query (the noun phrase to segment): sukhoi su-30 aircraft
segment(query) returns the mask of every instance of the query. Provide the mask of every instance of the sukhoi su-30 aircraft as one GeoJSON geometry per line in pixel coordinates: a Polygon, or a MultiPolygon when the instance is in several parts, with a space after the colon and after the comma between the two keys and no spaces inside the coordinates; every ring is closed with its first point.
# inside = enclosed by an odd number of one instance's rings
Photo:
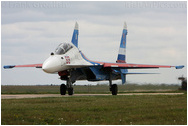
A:
{"type": "Polygon", "coordinates": [[[168,68],[175,67],[176,69],[180,69],[184,67],[185,66],[178,66],[156,65],[150,65],[136,64],[132,64],[126,63],[126,44],[127,30],[127,26],[125,22],[124,24],[123,31],[120,44],[119,52],[118,54],[116,63],[99,62],[90,60],[78,49],[78,39],[79,31],[77,21],[74,29],[71,43],[62,43],[56,48],[55,52],[52,52],[49,58],[45,60],[43,64],[18,65],[8,65],[4,66],[5,69],[19,67],[31,67],[42,68],[43,71],[47,73],[57,73],[60,77],[61,80],[65,80],[66,82],[66,86],[65,84],[61,84],[60,89],[60,93],[61,95],[65,95],[67,90],[69,95],[73,95],[73,86],[72,86],[76,81],[77,80],[100,81],[104,80],[108,80],[109,82],[110,91],[112,92],[112,95],[117,95],[118,89],[117,84],[112,84],[112,80],[122,79],[121,80],[123,85],[126,81],[126,75],[128,74],[142,74],[140,73],[129,73],[127,69],[138,69],[159,68],[168,68]]]}

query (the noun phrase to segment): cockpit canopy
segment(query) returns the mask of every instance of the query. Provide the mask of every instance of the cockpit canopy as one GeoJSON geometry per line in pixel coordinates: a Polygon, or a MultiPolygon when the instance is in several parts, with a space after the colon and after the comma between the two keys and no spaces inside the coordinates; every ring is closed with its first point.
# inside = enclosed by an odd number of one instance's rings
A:
{"type": "Polygon", "coordinates": [[[69,43],[62,43],[56,48],[55,53],[55,54],[59,55],[64,54],[70,50],[70,49],[74,47],[69,43]]]}

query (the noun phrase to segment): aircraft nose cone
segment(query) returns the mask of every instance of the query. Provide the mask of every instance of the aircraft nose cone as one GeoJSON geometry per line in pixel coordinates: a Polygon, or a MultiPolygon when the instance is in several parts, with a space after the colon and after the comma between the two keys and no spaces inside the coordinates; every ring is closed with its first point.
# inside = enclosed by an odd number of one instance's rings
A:
{"type": "Polygon", "coordinates": [[[50,57],[43,63],[42,68],[44,72],[49,73],[53,73],[58,72],[61,68],[61,62],[57,57],[53,56],[50,57]]]}
{"type": "Polygon", "coordinates": [[[50,73],[51,69],[47,63],[44,64],[43,62],[42,68],[44,72],[49,73],[50,73]]]}

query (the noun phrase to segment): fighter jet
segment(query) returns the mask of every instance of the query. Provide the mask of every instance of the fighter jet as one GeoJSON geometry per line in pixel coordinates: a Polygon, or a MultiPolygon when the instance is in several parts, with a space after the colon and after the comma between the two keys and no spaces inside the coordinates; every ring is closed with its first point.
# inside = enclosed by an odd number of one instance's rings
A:
{"type": "Polygon", "coordinates": [[[128,72],[128,69],[140,69],[161,68],[169,68],[174,67],[177,69],[181,69],[185,66],[180,66],[158,65],[153,65],[135,64],[131,64],[126,62],[126,40],[128,31],[127,30],[127,25],[128,24],[124,23],[119,50],[118,56],[117,57],[117,61],[114,63],[100,62],[89,60],[78,48],[78,38],[79,32],[78,23],[76,22],[71,42],[67,43],[63,43],[59,44],[55,51],[51,53],[50,57],[43,62],[45,63],[40,64],[18,65],[8,65],[4,66],[4,70],[5,69],[20,67],[31,67],[42,68],[43,71],[47,73],[57,73],[60,77],[61,80],[65,80],[67,84],[61,84],[60,87],[60,94],[62,95],[66,95],[67,90],[69,95],[73,95],[74,91],[73,90],[73,83],[75,83],[77,79],[78,80],[99,81],[108,80],[109,82],[109,88],[112,94],[113,95],[117,95],[118,91],[118,89],[117,84],[112,84],[112,80],[122,79],[121,80],[123,85],[126,81],[126,75],[131,74],[143,74],[141,73],[132,73],[128,72]]]}

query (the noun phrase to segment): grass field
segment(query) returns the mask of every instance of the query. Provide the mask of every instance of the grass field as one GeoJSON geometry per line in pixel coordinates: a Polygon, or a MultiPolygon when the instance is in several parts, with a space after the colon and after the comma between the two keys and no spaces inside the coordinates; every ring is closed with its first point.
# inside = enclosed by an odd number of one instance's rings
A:
{"type": "MultiPolygon", "coordinates": [[[[52,86],[48,85],[50,86],[1,86],[1,94],[59,94],[59,86],[52,86]]],[[[131,84],[128,84],[124,85],[118,85],[118,87],[119,93],[124,92],[122,93],[129,92],[136,92],[134,91],[141,92],[153,92],[178,90],[179,87],[180,89],[180,86],[176,85],[143,85],[131,84]]],[[[82,86],[76,85],[78,86],[74,86],[74,92],[77,93],[110,93],[108,85],[96,85],[98,86],[92,85],[82,86]]]]}
{"type": "MultiPolygon", "coordinates": [[[[75,96],[71,96],[48,98],[39,98],[17,99],[1,99],[1,125],[28,125],[39,124],[70,125],[100,125],[102,124],[123,125],[187,125],[187,93],[184,91],[179,91],[177,85],[162,85],[158,86],[154,85],[124,85],[119,87],[120,93],[133,92],[170,92],[183,92],[183,95],[147,95],[135,96],[137,95],[129,96],[75,96]]],[[[40,94],[45,93],[52,93],[56,94],[59,93],[59,86],[1,86],[2,94],[23,94],[30,93],[28,94],[36,93],[40,94]]],[[[110,93],[108,87],[108,86],[103,85],[101,86],[75,86],[74,88],[76,93],[110,93]]]]}
{"type": "Polygon", "coordinates": [[[162,96],[89,96],[75,97],[49,98],[20,99],[9,99],[1,101],[1,123],[4,125],[9,125],[36,124],[53,124],[57,125],[59,124],[80,125],[85,124],[89,125],[98,124],[103,124],[122,125],[120,124],[129,125],[131,124],[136,125],[183,125],[187,125],[187,98],[185,93],[184,95],[168,96],[160,95],[162,96]]]}

